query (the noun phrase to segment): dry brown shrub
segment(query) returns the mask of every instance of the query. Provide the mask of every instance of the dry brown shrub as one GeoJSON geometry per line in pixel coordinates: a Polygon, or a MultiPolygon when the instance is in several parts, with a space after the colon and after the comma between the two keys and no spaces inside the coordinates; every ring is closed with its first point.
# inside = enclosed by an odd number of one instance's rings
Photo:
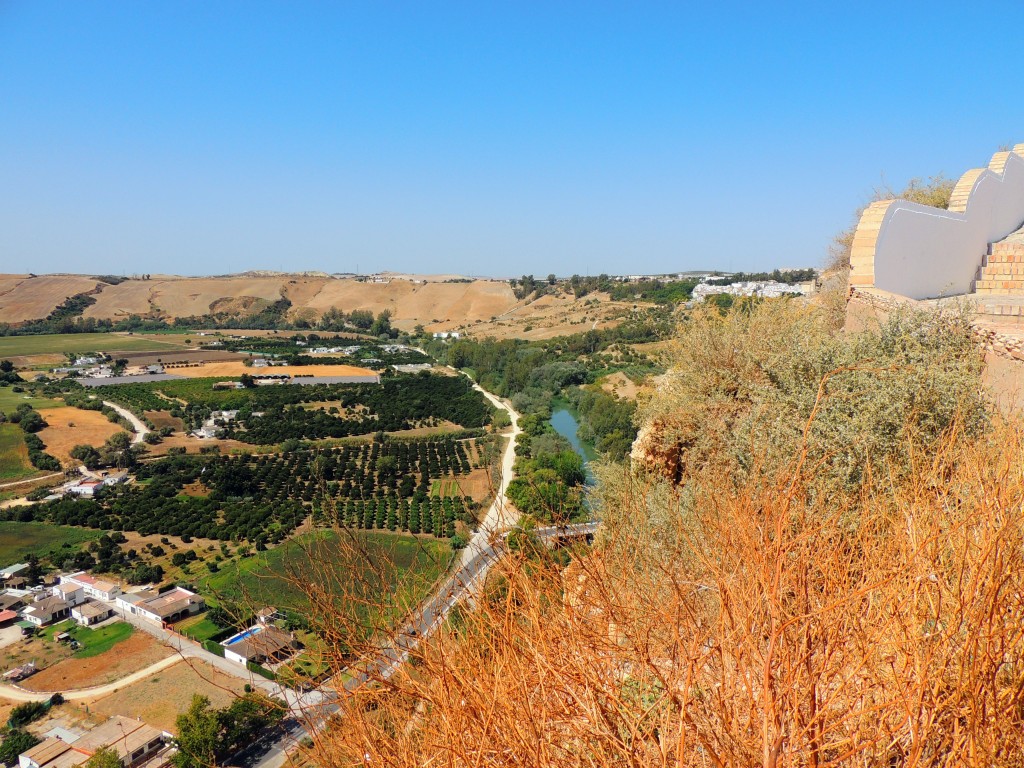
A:
{"type": "Polygon", "coordinates": [[[1019,765],[1022,745],[1022,610],[1024,530],[1019,513],[1024,493],[1024,444],[1017,429],[1004,425],[982,437],[966,438],[956,427],[901,486],[826,500],[808,493],[805,478],[814,469],[799,460],[771,475],[754,474],[740,486],[703,476],[694,504],[663,480],[646,486],[627,473],[603,483],[603,509],[616,511],[593,552],[578,554],[565,571],[544,555],[507,560],[499,570],[503,584],[414,654],[412,662],[390,679],[345,696],[335,725],[317,737],[316,762],[321,765],[561,765],[872,766],[1019,765]]]}
{"type": "Polygon", "coordinates": [[[871,340],[834,341],[811,315],[794,315],[795,333],[770,312],[730,326],[728,318],[688,353],[663,401],[644,405],[646,419],[675,423],[680,441],[700,445],[701,456],[679,454],[671,475],[605,466],[594,501],[605,523],[592,549],[574,550],[569,566],[542,546],[522,546],[498,565],[472,607],[462,608],[391,677],[370,673],[370,684],[340,695],[341,710],[313,747],[317,765],[753,766],[1024,766],[1024,605],[1024,434],[1019,425],[986,419],[975,388],[977,371],[956,327],[936,318],[905,318],[871,340]],[[853,479],[847,470],[850,449],[869,445],[853,479]],[[857,354],[888,350],[894,358],[857,360],[857,354]],[[699,406],[699,419],[672,411],[699,406]],[[849,373],[855,386],[831,384],[849,373]]]}

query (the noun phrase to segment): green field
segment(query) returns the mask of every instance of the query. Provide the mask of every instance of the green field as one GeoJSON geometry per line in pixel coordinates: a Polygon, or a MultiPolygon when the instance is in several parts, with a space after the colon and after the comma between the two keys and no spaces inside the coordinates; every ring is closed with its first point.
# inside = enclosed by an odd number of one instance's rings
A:
{"type": "Polygon", "coordinates": [[[29,555],[43,556],[53,550],[61,548],[66,544],[77,550],[80,544],[99,538],[103,531],[40,523],[25,523],[6,521],[0,521],[0,564],[7,565],[23,561],[29,555]]]}
{"type": "Polygon", "coordinates": [[[103,627],[95,628],[82,627],[72,620],[68,620],[46,628],[43,633],[43,637],[52,642],[57,633],[66,632],[81,644],[81,648],[73,654],[73,658],[86,658],[99,655],[109,650],[119,643],[129,638],[133,632],[133,627],[128,623],[119,621],[103,627]]]}
{"type": "Polygon", "coordinates": [[[462,496],[461,488],[457,479],[453,478],[444,478],[440,479],[436,479],[431,482],[431,488],[430,495],[433,497],[441,497],[441,498],[462,496]]]}
{"type": "Polygon", "coordinates": [[[295,537],[279,547],[226,565],[218,572],[200,579],[200,591],[217,601],[237,603],[254,610],[268,605],[309,615],[309,602],[302,585],[317,585],[334,598],[340,608],[363,614],[363,606],[381,606],[388,617],[400,615],[424,598],[449,565],[452,555],[448,541],[381,533],[320,531],[295,537]]]}
{"type": "Polygon", "coordinates": [[[23,433],[18,426],[11,424],[0,424],[0,481],[13,481],[29,477],[39,472],[29,463],[27,447],[24,441],[23,433]]]}
{"type": "Polygon", "coordinates": [[[183,349],[185,345],[172,342],[121,334],[101,333],[83,333],[77,334],[30,335],[0,337],[0,358],[44,354],[52,354],[119,351],[128,352],[155,351],[167,349],[183,349]]]}
{"type": "Polygon", "coordinates": [[[175,627],[176,630],[190,638],[200,642],[207,640],[225,631],[225,629],[210,621],[205,613],[184,620],[178,623],[175,627]]]}
{"type": "Polygon", "coordinates": [[[0,387],[0,411],[9,414],[14,413],[18,406],[22,404],[27,404],[37,410],[55,407],[64,404],[51,399],[32,396],[25,392],[14,392],[12,387],[0,387]]]}

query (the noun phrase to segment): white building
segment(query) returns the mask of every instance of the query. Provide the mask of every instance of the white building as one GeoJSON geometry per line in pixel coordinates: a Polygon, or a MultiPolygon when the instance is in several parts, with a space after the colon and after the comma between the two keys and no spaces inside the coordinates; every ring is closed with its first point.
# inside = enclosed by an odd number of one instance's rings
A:
{"type": "Polygon", "coordinates": [[[25,620],[38,627],[44,626],[60,620],[66,619],[70,613],[70,606],[61,597],[51,596],[36,601],[22,611],[22,615],[25,620]]]}
{"type": "Polygon", "coordinates": [[[734,296],[756,296],[766,298],[777,298],[787,295],[803,295],[813,291],[805,283],[793,284],[786,284],[773,281],[744,281],[725,285],[711,285],[707,283],[701,283],[694,287],[692,295],[694,300],[701,301],[709,295],[727,294],[734,296]]]}
{"type": "Polygon", "coordinates": [[[285,630],[261,622],[229,638],[221,643],[226,659],[244,665],[250,662],[260,664],[280,662],[294,654],[297,645],[293,635],[285,630]]]}
{"type": "Polygon", "coordinates": [[[92,600],[88,600],[80,605],[76,606],[71,609],[72,618],[80,625],[85,626],[89,626],[103,621],[108,618],[113,614],[113,610],[109,605],[92,600]]]}
{"type": "Polygon", "coordinates": [[[63,582],[52,587],[51,591],[53,595],[62,599],[70,606],[73,607],[84,603],[86,599],[85,591],[81,584],[63,582]]]}
{"type": "Polygon", "coordinates": [[[151,589],[117,596],[115,603],[125,614],[137,615],[157,625],[172,623],[191,615],[198,613],[205,609],[205,602],[202,597],[181,587],[175,587],[161,593],[151,589]]]}
{"type": "Polygon", "coordinates": [[[91,598],[108,601],[113,601],[117,595],[121,594],[121,589],[119,585],[108,581],[102,580],[84,572],[81,572],[61,577],[61,583],[77,584],[82,587],[86,596],[91,598]]]}

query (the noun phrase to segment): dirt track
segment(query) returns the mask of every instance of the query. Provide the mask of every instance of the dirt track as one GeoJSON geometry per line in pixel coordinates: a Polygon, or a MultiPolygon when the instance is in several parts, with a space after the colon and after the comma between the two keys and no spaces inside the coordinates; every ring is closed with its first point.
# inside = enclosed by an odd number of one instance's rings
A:
{"type": "Polygon", "coordinates": [[[102,685],[119,680],[130,674],[146,668],[172,655],[173,651],[157,643],[150,635],[137,631],[126,640],[117,644],[108,651],[97,656],[83,659],[70,658],[41,671],[24,681],[20,686],[28,690],[40,692],[63,691],[102,685]]]}

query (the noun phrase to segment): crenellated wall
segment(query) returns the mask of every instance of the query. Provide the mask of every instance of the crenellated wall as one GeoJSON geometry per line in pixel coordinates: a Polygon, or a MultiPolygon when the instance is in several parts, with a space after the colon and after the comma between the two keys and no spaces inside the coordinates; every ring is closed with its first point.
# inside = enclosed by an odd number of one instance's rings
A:
{"type": "Polygon", "coordinates": [[[915,299],[922,299],[969,293],[989,244],[1000,240],[1024,225],[1024,144],[1017,144],[1012,151],[995,153],[987,168],[968,170],[960,179],[953,190],[948,211],[899,199],[874,202],[864,210],[855,232],[851,254],[850,287],[868,288],[872,287],[915,299]]]}

